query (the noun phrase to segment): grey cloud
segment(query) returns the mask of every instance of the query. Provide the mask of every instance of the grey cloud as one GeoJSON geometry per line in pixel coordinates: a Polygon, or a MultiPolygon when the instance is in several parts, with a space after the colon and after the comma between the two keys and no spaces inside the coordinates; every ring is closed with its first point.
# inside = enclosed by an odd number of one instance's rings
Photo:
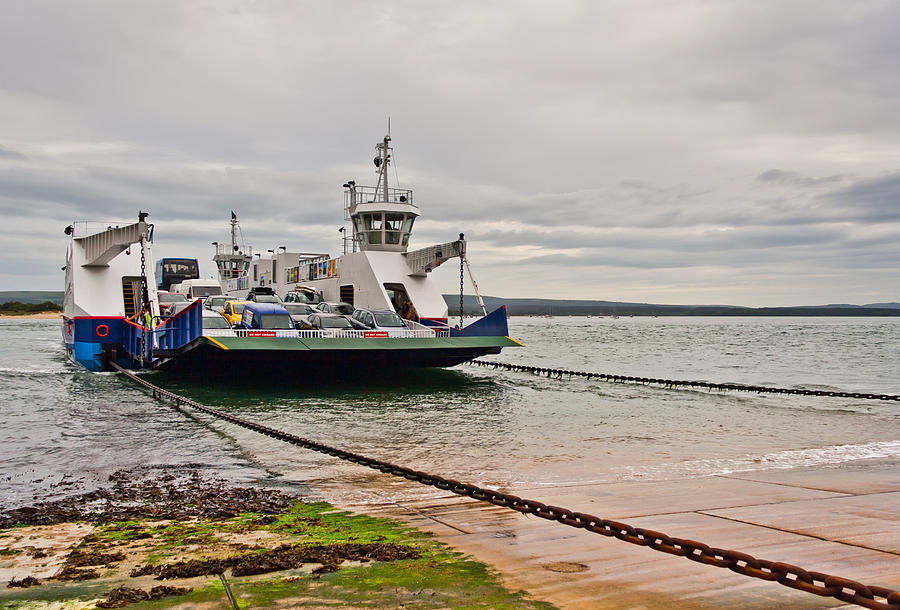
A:
{"type": "Polygon", "coordinates": [[[795,172],[777,169],[771,169],[764,172],[757,177],[757,181],[807,187],[837,183],[844,181],[852,177],[848,175],[840,174],[818,178],[813,178],[807,177],[795,172]]]}
{"type": "Polygon", "coordinates": [[[26,159],[25,155],[22,154],[13,150],[8,149],[4,147],[0,146],[0,159],[11,159],[15,160],[26,159]]]}
{"type": "Polygon", "coordinates": [[[848,187],[829,194],[825,198],[828,202],[836,204],[841,210],[846,210],[848,214],[856,214],[874,222],[900,222],[900,172],[888,175],[859,181],[848,187]]]}
{"type": "MultiPolygon", "coordinates": [[[[900,6],[889,3],[849,3],[833,0],[773,4],[740,0],[728,3],[487,3],[462,0],[450,12],[426,3],[398,0],[381,3],[189,3],[123,4],[104,0],[48,1],[7,6],[0,24],[0,53],[21,61],[0,63],[0,107],[4,136],[0,157],[0,244],[27,233],[47,271],[33,275],[36,289],[56,286],[56,255],[42,252],[58,246],[57,224],[79,218],[131,218],[137,209],[150,210],[159,230],[159,252],[189,253],[208,260],[209,241],[221,241],[230,209],[239,213],[247,241],[261,249],[278,245],[338,252],[342,181],[373,182],[371,150],[392,116],[396,167],[402,185],[414,188],[423,214],[412,240],[421,246],[466,232],[472,250],[499,262],[499,271],[483,270],[479,282],[522,291],[504,276],[507,263],[526,276],[553,263],[540,257],[570,255],[580,275],[594,278],[590,260],[613,262],[660,291],[659,301],[688,287],[701,295],[711,265],[730,265],[736,281],[757,286],[744,294],[762,299],[771,285],[810,276],[825,261],[844,275],[821,280],[840,302],[848,285],[875,292],[900,284],[897,248],[897,121],[900,6]],[[53,239],[37,240],[48,227],[53,239]]],[[[580,296],[584,279],[564,272],[546,279],[560,295],[580,296]]],[[[610,280],[609,289],[632,283],[629,274],[610,280]]],[[[8,266],[14,255],[0,251],[0,263],[8,266]]]]}

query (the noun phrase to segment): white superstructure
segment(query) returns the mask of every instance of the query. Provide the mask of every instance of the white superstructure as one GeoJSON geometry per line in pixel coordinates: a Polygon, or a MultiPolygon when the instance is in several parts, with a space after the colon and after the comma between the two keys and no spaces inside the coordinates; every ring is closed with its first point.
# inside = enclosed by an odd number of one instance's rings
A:
{"type": "MultiPolygon", "coordinates": [[[[448,259],[465,256],[465,242],[461,233],[460,239],[410,252],[408,246],[414,223],[420,214],[411,190],[389,187],[388,174],[392,151],[389,134],[376,147],[375,165],[378,176],[376,187],[360,186],[351,180],[344,184],[344,220],[351,222],[351,234],[344,238],[344,254],[334,259],[327,254],[288,252],[286,247],[268,251],[270,256],[249,257],[249,268],[244,276],[227,275],[219,262],[223,254],[217,245],[216,259],[224,291],[237,297],[245,297],[250,288],[258,286],[271,287],[281,296],[302,285],[312,287],[321,292],[326,301],[344,301],[359,307],[394,310],[403,316],[437,324],[447,324],[448,309],[439,289],[429,273],[448,259]]],[[[236,220],[232,215],[232,248],[236,220]]]]}
{"type": "Polygon", "coordinates": [[[151,248],[152,228],[145,220],[143,213],[139,222],[125,226],[86,222],[75,222],[65,230],[71,238],[67,252],[64,300],[64,316],[71,318],[103,317],[114,318],[131,317],[144,308],[144,300],[142,276],[146,276],[147,299],[153,315],[159,315],[151,248]]]}

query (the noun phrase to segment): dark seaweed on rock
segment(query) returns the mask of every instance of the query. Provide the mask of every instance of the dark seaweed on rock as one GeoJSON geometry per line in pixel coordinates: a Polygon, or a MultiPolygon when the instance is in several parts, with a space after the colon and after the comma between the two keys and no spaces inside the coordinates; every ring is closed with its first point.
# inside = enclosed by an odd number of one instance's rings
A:
{"type": "Polygon", "coordinates": [[[27,576],[19,580],[14,577],[6,584],[10,588],[25,588],[42,584],[41,583],[40,580],[32,576],[27,576]]]}
{"type": "Polygon", "coordinates": [[[129,574],[134,577],[157,573],[157,580],[184,578],[222,573],[231,567],[233,576],[246,576],[297,568],[304,564],[319,563],[329,567],[319,572],[336,570],[338,565],[346,560],[367,561],[390,561],[421,558],[421,554],[417,549],[393,543],[371,543],[367,544],[352,543],[342,544],[307,546],[286,544],[270,550],[218,559],[202,560],[195,559],[164,565],[151,566],[147,565],[136,568],[129,574]]]}
{"type": "Polygon", "coordinates": [[[347,544],[321,545],[307,547],[292,545],[284,545],[264,553],[244,556],[234,564],[232,571],[233,576],[244,576],[295,568],[307,563],[320,563],[326,566],[335,567],[345,560],[388,561],[419,558],[422,554],[414,548],[396,544],[360,544],[347,544]]]}
{"type": "Polygon", "coordinates": [[[233,487],[220,480],[203,480],[197,471],[180,472],[178,477],[170,473],[151,478],[139,471],[117,471],[110,478],[112,487],[92,491],[59,500],[11,509],[0,508],[0,529],[18,525],[46,525],[76,521],[120,521],[142,519],[166,520],[195,518],[226,519],[247,512],[274,514],[286,511],[297,498],[277,490],[248,487],[233,487]]]}
{"type": "Polygon", "coordinates": [[[65,565],[73,567],[98,566],[106,566],[126,559],[126,554],[119,552],[110,553],[90,552],[86,552],[75,549],[66,558],[65,565]]]}
{"type": "Polygon", "coordinates": [[[104,553],[93,551],[86,552],[75,548],[66,558],[62,567],[52,578],[58,580],[80,581],[99,578],[100,573],[91,566],[101,566],[106,567],[126,559],[126,555],[120,552],[104,553]]]}
{"type": "Polygon", "coordinates": [[[107,599],[97,603],[96,606],[102,608],[117,608],[144,601],[157,600],[170,596],[177,595],[183,595],[191,591],[191,588],[164,586],[166,585],[160,585],[152,588],[149,593],[141,589],[136,588],[134,589],[123,586],[118,587],[107,594],[107,599]]]}
{"type": "Polygon", "coordinates": [[[101,577],[98,571],[94,569],[80,569],[70,565],[66,565],[52,577],[56,580],[80,581],[94,579],[101,577]]]}

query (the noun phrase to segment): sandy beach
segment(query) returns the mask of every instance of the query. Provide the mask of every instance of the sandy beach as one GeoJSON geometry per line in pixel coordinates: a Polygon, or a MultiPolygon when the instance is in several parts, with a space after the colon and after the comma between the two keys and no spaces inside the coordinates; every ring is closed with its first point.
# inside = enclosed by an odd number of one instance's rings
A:
{"type": "Polygon", "coordinates": [[[62,312],[38,312],[40,313],[26,314],[0,314],[0,319],[58,319],[62,317],[62,312]]]}

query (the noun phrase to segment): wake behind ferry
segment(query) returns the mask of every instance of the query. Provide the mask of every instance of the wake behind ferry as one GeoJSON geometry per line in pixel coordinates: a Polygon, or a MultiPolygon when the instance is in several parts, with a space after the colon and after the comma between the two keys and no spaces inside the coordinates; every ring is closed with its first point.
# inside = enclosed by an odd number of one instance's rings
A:
{"type": "MultiPolygon", "coordinates": [[[[407,249],[419,208],[413,202],[413,191],[388,186],[388,168],[392,161],[389,135],[376,145],[377,184],[372,188],[348,181],[344,185],[344,219],[352,225],[348,235],[344,228],[343,255],[332,259],[329,254],[290,252],[284,246],[264,257],[240,242],[238,218],[232,211],[230,244],[214,243],[218,281],[201,280],[193,259],[163,259],[153,263],[154,226],[141,211],[137,223],[124,226],[102,223],[75,222],[64,231],[71,237],[66,261],[63,337],[69,358],[93,371],[108,370],[110,361],[129,368],[218,371],[283,375],[312,367],[335,372],[399,368],[452,366],[520,343],[509,338],[505,308],[499,308],[467,325],[450,326],[448,307],[430,272],[449,259],[459,259],[461,270],[468,265],[464,235],[453,241],[411,251],[407,249]],[[323,318],[330,307],[340,305],[339,312],[353,311],[353,329],[336,329],[294,323],[282,301],[316,304],[318,310],[308,320],[323,318]],[[231,326],[207,323],[212,312],[203,308],[202,298],[216,294],[251,302],[231,326]],[[176,290],[193,300],[175,315],[167,315],[160,301],[169,291],[176,290]],[[372,321],[377,313],[401,316],[403,321],[387,330],[372,321]]],[[[233,316],[238,309],[230,300],[224,307],[233,316]]]]}

